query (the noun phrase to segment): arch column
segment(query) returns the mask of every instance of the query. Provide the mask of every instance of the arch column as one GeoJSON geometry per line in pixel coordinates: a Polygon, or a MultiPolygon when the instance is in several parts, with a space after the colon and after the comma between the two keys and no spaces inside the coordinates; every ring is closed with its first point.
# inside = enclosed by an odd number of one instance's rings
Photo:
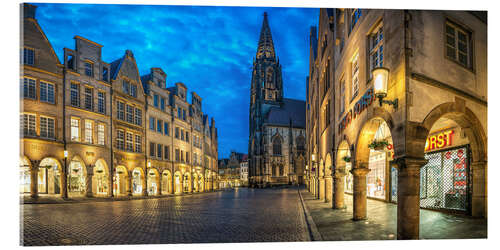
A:
{"type": "Polygon", "coordinates": [[[128,176],[129,178],[127,188],[127,194],[128,196],[132,196],[132,192],[133,178],[133,171],[128,171],[128,176]]]}
{"type": "Polygon", "coordinates": [[[87,169],[86,184],[86,197],[93,197],[92,189],[92,185],[93,169],[96,166],[89,165],[87,169]]]}
{"type": "Polygon", "coordinates": [[[33,198],[37,198],[38,196],[38,177],[39,165],[40,161],[36,160],[34,161],[32,161],[32,167],[30,170],[30,182],[31,180],[30,187],[30,196],[33,198]]]}
{"type": "Polygon", "coordinates": [[[398,188],[397,186],[398,193],[397,216],[397,240],[415,239],[419,239],[420,205],[420,170],[427,162],[427,160],[423,158],[416,158],[405,157],[396,160],[398,168],[398,188]]]}
{"type": "Polygon", "coordinates": [[[472,182],[472,188],[473,194],[472,192],[471,210],[472,216],[481,217],[486,217],[486,162],[471,162],[472,182]]]}
{"type": "Polygon", "coordinates": [[[141,195],[144,196],[149,196],[148,193],[148,188],[147,183],[148,173],[149,175],[147,168],[143,175],[141,172],[143,178],[139,181],[141,181],[142,190],[141,191],[141,195]]]}
{"type": "Polygon", "coordinates": [[[62,166],[61,171],[60,178],[61,196],[63,199],[67,199],[68,198],[68,194],[67,175],[67,160],[65,157],[64,162],[64,166],[62,166]]]}
{"type": "Polygon", "coordinates": [[[357,164],[357,168],[352,168],[351,172],[354,178],[353,183],[353,220],[363,220],[367,218],[367,192],[366,175],[371,171],[368,168],[368,164],[363,162],[357,164]]]}
{"type": "Polygon", "coordinates": [[[346,175],[345,168],[346,167],[339,169],[338,168],[335,172],[334,177],[334,195],[333,208],[336,209],[343,209],[346,207],[344,203],[344,180],[346,175]]]}

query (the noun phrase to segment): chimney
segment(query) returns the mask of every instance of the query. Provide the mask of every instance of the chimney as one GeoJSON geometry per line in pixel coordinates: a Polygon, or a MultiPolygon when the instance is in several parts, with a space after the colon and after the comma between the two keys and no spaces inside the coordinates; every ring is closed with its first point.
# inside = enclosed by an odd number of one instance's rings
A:
{"type": "Polygon", "coordinates": [[[30,18],[35,19],[36,9],[38,7],[30,4],[25,3],[23,4],[24,14],[24,18],[30,18]]]}

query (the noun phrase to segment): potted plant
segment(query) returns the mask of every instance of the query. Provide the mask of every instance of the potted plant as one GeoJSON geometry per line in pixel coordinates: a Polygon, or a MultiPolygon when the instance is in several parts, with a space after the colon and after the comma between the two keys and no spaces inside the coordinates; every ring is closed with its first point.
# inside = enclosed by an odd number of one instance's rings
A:
{"type": "Polygon", "coordinates": [[[346,162],[350,162],[351,161],[351,157],[349,156],[344,156],[342,159],[346,162]]]}
{"type": "Polygon", "coordinates": [[[385,149],[384,148],[388,146],[389,144],[387,140],[383,139],[384,140],[374,140],[367,146],[370,148],[377,151],[381,151],[385,149]]]}

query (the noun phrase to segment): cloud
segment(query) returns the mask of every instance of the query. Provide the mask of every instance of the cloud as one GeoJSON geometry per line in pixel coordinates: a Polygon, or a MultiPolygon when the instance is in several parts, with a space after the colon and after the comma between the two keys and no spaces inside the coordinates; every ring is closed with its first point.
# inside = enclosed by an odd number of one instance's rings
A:
{"type": "Polygon", "coordinates": [[[247,153],[249,96],[251,80],[251,66],[255,55],[262,22],[262,13],[267,10],[275,47],[283,68],[284,86],[285,97],[305,99],[305,79],[308,73],[309,45],[309,27],[318,23],[319,10],[310,8],[231,7],[217,7],[149,5],[64,4],[54,4],[34,3],[38,6],[37,19],[62,62],[64,46],[73,49],[74,43],[73,36],[79,35],[103,45],[102,57],[104,61],[111,62],[121,57],[126,49],[133,50],[141,75],[149,73],[151,67],[161,67],[167,74],[167,86],[171,86],[176,82],[184,82],[190,91],[194,91],[203,98],[203,112],[215,118],[219,136],[219,157],[227,157],[231,149],[247,153]]]}

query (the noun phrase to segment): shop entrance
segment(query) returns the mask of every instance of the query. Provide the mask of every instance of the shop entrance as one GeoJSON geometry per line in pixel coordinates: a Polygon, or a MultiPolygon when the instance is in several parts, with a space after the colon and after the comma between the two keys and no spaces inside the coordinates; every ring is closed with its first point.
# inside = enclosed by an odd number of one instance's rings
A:
{"type": "Polygon", "coordinates": [[[199,185],[198,178],[198,174],[194,173],[193,176],[193,183],[194,181],[193,186],[194,190],[192,191],[196,192],[199,192],[199,185]]]}
{"type": "Polygon", "coordinates": [[[69,188],[68,193],[71,195],[78,196],[82,196],[85,194],[86,188],[86,168],[82,160],[75,156],[71,161],[69,165],[69,173],[68,184],[69,188]]]}
{"type": "Polygon", "coordinates": [[[93,193],[99,196],[104,196],[108,194],[109,180],[108,169],[106,164],[104,160],[100,159],[96,161],[96,162],[94,170],[93,183],[92,181],[93,187],[93,193]]]}
{"type": "Polygon", "coordinates": [[[190,177],[189,173],[186,172],[183,177],[183,192],[187,193],[190,192],[190,177]]]}
{"type": "Polygon", "coordinates": [[[128,173],[127,169],[123,166],[117,166],[116,168],[116,172],[113,178],[113,193],[117,196],[126,195],[127,193],[127,185],[128,173]]]}
{"type": "Polygon", "coordinates": [[[386,122],[382,120],[377,120],[380,124],[370,145],[370,153],[368,165],[370,171],[367,175],[367,197],[376,198],[386,200],[386,184],[389,180],[387,176],[389,171],[388,166],[389,166],[388,161],[392,160],[393,151],[393,143],[389,127],[388,127],[386,122]]]}
{"type": "Polygon", "coordinates": [[[21,194],[26,193],[30,193],[31,179],[30,163],[27,157],[22,157],[20,160],[20,192],[21,194]]]}
{"type": "Polygon", "coordinates": [[[138,168],[135,168],[132,173],[132,194],[135,195],[142,195],[143,190],[143,186],[142,184],[144,176],[143,177],[142,169],[138,168]]]}
{"type": "Polygon", "coordinates": [[[159,182],[159,175],[157,170],[153,168],[151,170],[150,168],[148,172],[147,183],[148,187],[147,192],[148,190],[148,195],[153,196],[158,195],[159,186],[158,188],[159,182]]]}
{"type": "Polygon", "coordinates": [[[171,186],[172,177],[169,171],[167,170],[165,170],[162,175],[161,188],[161,193],[162,195],[167,194],[171,194],[171,186]]]}
{"type": "Polygon", "coordinates": [[[182,184],[181,173],[178,171],[176,171],[174,177],[174,190],[175,194],[181,194],[182,192],[182,184]]]}

